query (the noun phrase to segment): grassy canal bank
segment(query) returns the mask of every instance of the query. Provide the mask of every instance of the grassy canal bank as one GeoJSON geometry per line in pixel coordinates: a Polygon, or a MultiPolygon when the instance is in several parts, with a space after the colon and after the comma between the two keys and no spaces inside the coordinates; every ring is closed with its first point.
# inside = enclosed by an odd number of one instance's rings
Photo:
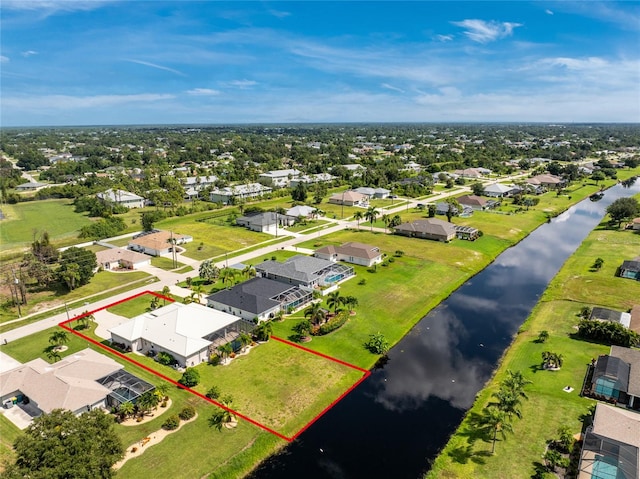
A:
{"type": "MultiPolygon", "coordinates": [[[[359,241],[376,245],[395,260],[372,271],[356,266],[357,277],[345,282],[340,289],[341,296],[355,296],[359,303],[354,316],[339,330],[327,336],[314,338],[306,347],[366,369],[371,368],[378,358],[362,346],[370,334],[380,331],[394,345],[427,313],[467,280],[491,263],[499,253],[521,240],[542,223],[600,189],[602,185],[589,183],[570,186],[564,195],[549,193],[541,196],[539,204],[527,211],[511,214],[476,212],[471,218],[454,218],[454,222],[479,227],[486,234],[476,242],[456,241],[446,244],[372,232],[363,224],[360,230],[341,231],[332,235],[315,238],[310,233],[309,240],[299,246],[312,248],[349,241],[359,241]],[[398,249],[404,254],[393,257],[398,249]]],[[[214,385],[233,396],[241,412],[253,408],[253,414],[290,434],[331,398],[326,395],[345,388],[354,378],[346,375],[340,368],[325,369],[325,375],[318,377],[312,373],[324,366],[311,363],[307,355],[293,354],[278,344],[267,343],[226,367],[200,365],[203,384],[199,389],[204,393],[207,386],[214,385]],[[286,361],[288,370],[296,372],[286,376],[286,381],[265,383],[265,378],[283,377],[282,363],[286,361]],[[321,382],[327,393],[318,398],[307,392],[316,390],[321,382]],[[286,407],[295,391],[296,409],[286,407]]],[[[198,419],[130,461],[119,472],[121,476],[134,479],[148,477],[150,472],[178,478],[206,477],[241,478],[269,455],[286,446],[286,442],[241,420],[237,428],[219,432],[209,426],[208,419],[218,408],[182,390],[173,387],[169,394],[173,401],[170,414],[177,412],[188,402],[198,410],[198,419]]],[[[161,427],[165,415],[135,427],[118,426],[118,433],[126,446],[141,440],[161,427]]],[[[47,334],[37,338],[31,337],[16,341],[11,345],[38,357],[47,345],[47,334]],[[38,346],[29,343],[37,340],[38,346]]],[[[292,333],[292,327],[302,318],[301,313],[272,324],[275,335],[286,338],[292,333]]],[[[127,363],[127,370],[156,385],[159,380],[146,371],[127,363]]],[[[4,417],[0,417],[0,435],[13,434],[4,417]]],[[[621,179],[639,173],[637,169],[618,173],[621,179]]],[[[412,211],[406,215],[424,216],[426,212],[412,211]]],[[[0,446],[6,456],[8,445],[3,442],[0,446]]],[[[257,256],[253,264],[265,259],[257,256]]],[[[612,265],[606,259],[605,268],[612,265]]],[[[22,362],[33,358],[21,357],[22,362]]],[[[288,252],[277,252],[278,257],[288,252]]]]}
{"type": "Polygon", "coordinates": [[[483,478],[500,479],[529,477],[545,462],[543,458],[548,441],[557,439],[559,426],[567,426],[572,434],[580,433],[583,419],[595,401],[579,396],[587,366],[592,359],[609,352],[609,346],[583,340],[576,336],[577,325],[581,308],[599,306],[625,312],[640,301],[640,283],[615,276],[617,269],[623,260],[637,256],[640,246],[640,235],[628,230],[610,229],[606,217],[589,235],[552,280],[539,302],[519,331],[492,378],[481,392],[460,426],[436,459],[425,479],[448,478],[483,478]],[[472,424],[498,389],[508,370],[521,372],[532,382],[525,390],[529,399],[522,402],[521,413],[523,418],[512,421],[513,432],[497,443],[495,453],[491,454],[492,444],[472,424]],[[551,351],[562,355],[565,359],[560,371],[543,370],[540,366],[542,351],[551,351]],[[550,337],[543,343],[538,341],[539,332],[547,330],[550,337]],[[593,268],[594,261],[601,257],[605,262],[600,269],[593,268]],[[571,392],[563,390],[568,385],[575,389],[571,392]]]}

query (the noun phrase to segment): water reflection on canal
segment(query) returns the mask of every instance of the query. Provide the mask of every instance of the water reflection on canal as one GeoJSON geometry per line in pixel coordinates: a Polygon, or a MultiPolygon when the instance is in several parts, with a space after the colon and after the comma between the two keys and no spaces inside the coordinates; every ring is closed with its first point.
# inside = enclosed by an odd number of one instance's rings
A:
{"type": "Polygon", "coordinates": [[[318,478],[354,479],[365,478],[416,479],[424,472],[459,424],[463,416],[490,375],[511,339],[562,264],[603,217],[606,206],[619,197],[639,193],[639,182],[629,188],[617,186],[607,191],[603,199],[597,202],[585,200],[536,230],[522,242],[500,255],[494,263],[466,283],[424,318],[391,351],[387,362],[280,454],[265,461],[251,477],[255,479],[318,478]]]}

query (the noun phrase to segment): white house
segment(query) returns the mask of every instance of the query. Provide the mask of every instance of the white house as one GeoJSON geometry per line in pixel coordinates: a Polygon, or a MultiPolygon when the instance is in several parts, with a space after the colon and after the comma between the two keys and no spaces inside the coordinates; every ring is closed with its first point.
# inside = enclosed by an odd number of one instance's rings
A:
{"type": "Polygon", "coordinates": [[[210,201],[217,203],[219,202],[226,205],[232,203],[237,199],[244,199],[260,197],[267,193],[271,192],[272,188],[263,185],[259,183],[249,183],[251,184],[238,185],[230,187],[226,187],[213,190],[210,195],[210,201]]]}
{"type": "Polygon", "coordinates": [[[140,208],[144,207],[144,198],[140,196],[130,192],[122,190],[116,190],[110,189],[104,192],[96,194],[97,198],[105,202],[114,203],[130,208],[140,208]]]}
{"type": "Polygon", "coordinates": [[[318,258],[328,260],[333,262],[342,261],[369,267],[375,264],[382,262],[383,258],[379,247],[357,242],[349,242],[339,246],[330,245],[319,249],[314,252],[314,256],[318,258]]]}
{"type": "Polygon", "coordinates": [[[110,330],[112,343],[117,343],[122,347],[141,354],[156,354],[160,352],[171,354],[182,367],[194,366],[207,361],[214,352],[216,347],[236,340],[241,332],[249,332],[253,325],[230,314],[195,303],[184,304],[180,303],[172,303],[168,305],[135,317],[130,320],[115,327],[110,330]]]}
{"type": "Polygon", "coordinates": [[[277,235],[279,229],[291,226],[295,223],[296,217],[281,214],[274,212],[264,212],[240,217],[236,219],[236,223],[240,226],[244,226],[252,231],[261,232],[277,235]]]}
{"type": "Polygon", "coordinates": [[[295,169],[286,169],[282,170],[274,170],[260,174],[257,180],[266,185],[273,187],[284,187],[289,186],[290,181],[299,177],[301,172],[295,169]]]}
{"type": "Polygon", "coordinates": [[[303,175],[291,180],[289,184],[290,187],[293,188],[297,187],[299,183],[308,184],[314,184],[321,183],[330,182],[338,178],[328,173],[317,173],[319,174],[307,175],[303,175]]]}
{"type": "Polygon", "coordinates": [[[514,193],[518,189],[515,187],[502,184],[498,183],[494,183],[484,187],[484,195],[491,197],[502,197],[509,196],[514,193]]]}

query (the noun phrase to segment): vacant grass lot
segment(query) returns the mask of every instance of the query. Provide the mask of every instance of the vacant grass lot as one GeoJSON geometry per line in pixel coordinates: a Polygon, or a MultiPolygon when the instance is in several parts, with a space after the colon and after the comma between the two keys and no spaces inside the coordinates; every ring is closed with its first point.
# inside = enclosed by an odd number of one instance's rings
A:
{"type": "Polygon", "coordinates": [[[614,277],[617,265],[630,255],[636,255],[640,247],[640,236],[629,231],[606,230],[606,220],[585,239],[552,281],[536,307],[507,352],[495,376],[480,394],[469,414],[435,462],[433,469],[426,477],[433,479],[442,477],[453,478],[515,478],[528,477],[534,472],[534,462],[541,462],[547,440],[554,438],[558,427],[563,424],[569,425],[575,434],[581,431],[581,415],[586,413],[593,400],[578,397],[589,360],[609,351],[609,346],[580,340],[575,335],[579,312],[583,306],[599,305],[623,311],[640,301],[640,284],[635,281],[614,277]],[[496,446],[496,456],[487,455],[492,445],[480,441],[470,445],[475,435],[468,419],[475,413],[479,413],[504,377],[507,369],[521,371],[534,383],[526,388],[530,399],[524,402],[522,410],[523,419],[514,421],[514,434],[496,446]],[[564,365],[560,371],[544,371],[539,368],[543,351],[551,351],[564,355],[564,365]],[[536,343],[536,338],[541,330],[547,330],[551,335],[545,344],[536,343]],[[592,271],[591,266],[596,257],[602,257],[606,262],[600,271],[592,271]],[[567,384],[576,389],[571,394],[562,390],[567,384]]]}
{"type": "Polygon", "coordinates": [[[69,199],[56,199],[52,200],[34,201],[10,205],[4,204],[1,209],[7,218],[0,223],[0,243],[5,251],[26,246],[32,242],[34,232],[42,233],[44,231],[48,232],[52,241],[56,243],[60,240],[76,238],[81,227],[90,224],[91,220],[84,214],[74,213],[74,207],[69,199]]]}

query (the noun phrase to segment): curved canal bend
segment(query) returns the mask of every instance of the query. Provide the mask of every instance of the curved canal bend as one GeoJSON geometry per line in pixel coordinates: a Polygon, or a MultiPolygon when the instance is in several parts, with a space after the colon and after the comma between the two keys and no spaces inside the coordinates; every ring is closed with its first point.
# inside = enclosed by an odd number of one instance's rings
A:
{"type": "Polygon", "coordinates": [[[573,253],[587,235],[601,220],[608,205],[617,198],[640,192],[640,180],[628,189],[619,184],[608,190],[601,201],[595,202],[586,199],[535,231],[518,244],[502,253],[491,265],[467,282],[419,322],[388,354],[390,360],[279,454],[265,460],[250,477],[254,479],[329,479],[375,478],[416,479],[422,475],[456,429],[478,393],[488,379],[511,340],[565,260],[573,253]]]}

